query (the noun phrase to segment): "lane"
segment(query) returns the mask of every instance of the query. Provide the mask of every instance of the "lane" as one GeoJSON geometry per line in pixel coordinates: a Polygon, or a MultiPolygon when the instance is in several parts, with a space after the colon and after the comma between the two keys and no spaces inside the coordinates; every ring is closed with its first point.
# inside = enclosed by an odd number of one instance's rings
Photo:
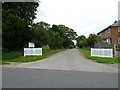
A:
{"type": "Polygon", "coordinates": [[[82,53],[80,53],[78,49],[72,49],[70,50],[63,51],[61,52],[56,54],[49,57],[45,59],[34,62],[19,64],[14,65],[13,67],[18,68],[27,68],[42,69],[47,69],[60,70],[64,70],[79,71],[95,72],[107,72],[118,73],[118,68],[113,67],[109,65],[97,63],[86,59],[83,57],[82,53]]]}
{"type": "Polygon", "coordinates": [[[3,68],[3,75],[2,73],[3,80],[2,82],[3,88],[118,88],[118,74],[114,73],[96,72],[92,72],[74,71],[68,71],[62,70],[64,71],[58,70],[52,70],[36,69],[18,68],[3,68]]]}

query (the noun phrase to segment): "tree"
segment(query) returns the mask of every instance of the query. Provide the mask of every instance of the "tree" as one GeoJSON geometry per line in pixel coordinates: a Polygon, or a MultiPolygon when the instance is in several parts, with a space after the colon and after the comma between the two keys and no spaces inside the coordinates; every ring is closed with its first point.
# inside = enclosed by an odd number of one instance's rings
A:
{"type": "Polygon", "coordinates": [[[90,34],[87,40],[88,44],[90,47],[94,47],[95,43],[101,42],[100,39],[100,37],[94,34],[90,34]]]}
{"type": "Polygon", "coordinates": [[[78,42],[78,45],[80,48],[84,48],[88,46],[87,39],[85,38],[83,39],[78,42]]]}
{"type": "Polygon", "coordinates": [[[49,43],[50,47],[50,48],[55,49],[62,48],[61,38],[59,33],[57,32],[55,32],[51,30],[49,30],[49,34],[51,38],[50,45],[49,43]]]}
{"type": "Polygon", "coordinates": [[[39,5],[38,2],[4,2],[2,5],[2,18],[3,16],[2,20],[3,18],[2,22],[4,23],[6,20],[7,18],[8,20],[7,16],[11,14],[17,17],[25,22],[29,25],[32,25],[33,20],[36,18],[37,17],[35,17],[38,5],[39,5]]]}
{"type": "Polygon", "coordinates": [[[78,47],[82,48],[87,46],[87,40],[85,36],[83,35],[81,35],[76,38],[77,44],[78,47]]]}
{"type": "Polygon", "coordinates": [[[34,24],[32,27],[33,33],[32,40],[30,40],[36,44],[36,47],[42,47],[44,45],[48,45],[50,42],[50,38],[49,34],[44,27],[41,26],[41,23],[36,23],[38,24],[34,24]]]}
{"type": "Polygon", "coordinates": [[[50,24],[47,23],[42,21],[42,22],[35,23],[40,26],[39,27],[43,29],[48,30],[50,29],[50,24]]]}
{"type": "Polygon", "coordinates": [[[63,47],[66,48],[71,48],[71,46],[74,46],[74,42],[70,39],[68,38],[64,38],[63,42],[62,43],[63,47]]]}
{"type": "Polygon", "coordinates": [[[27,42],[28,42],[31,37],[31,30],[30,32],[29,28],[26,23],[21,20],[18,18],[12,15],[9,15],[7,18],[5,23],[3,23],[3,27],[2,36],[3,41],[2,45],[3,43],[3,48],[6,48],[10,50],[18,50],[22,49],[27,42]]]}
{"type": "Polygon", "coordinates": [[[71,40],[75,40],[77,35],[77,33],[72,29],[71,29],[68,27],[64,25],[58,25],[58,32],[59,32],[61,37],[66,38],[70,38],[71,40]]]}
{"type": "Polygon", "coordinates": [[[30,39],[31,41],[31,35],[32,35],[31,31],[32,33],[31,27],[33,23],[38,5],[39,5],[38,2],[4,2],[2,6],[2,24],[3,30],[2,28],[3,35],[2,33],[3,39],[3,48],[9,49],[12,50],[21,50],[30,39]]]}

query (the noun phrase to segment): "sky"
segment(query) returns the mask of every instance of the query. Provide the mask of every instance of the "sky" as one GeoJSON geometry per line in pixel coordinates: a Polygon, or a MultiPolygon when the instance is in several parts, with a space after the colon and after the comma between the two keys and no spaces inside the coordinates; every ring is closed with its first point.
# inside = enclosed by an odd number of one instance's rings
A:
{"type": "Polygon", "coordinates": [[[96,34],[110,25],[114,23],[115,20],[118,20],[118,3],[120,0],[40,0],[40,1],[36,17],[38,17],[34,20],[35,24],[37,22],[43,21],[48,23],[52,25],[54,24],[58,25],[61,24],[73,29],[74,29],[75,32],[77,32],[78,36],[82,35],[86,35],[84,36],[88,37],[90,33],[94,33],[96,34]]]}

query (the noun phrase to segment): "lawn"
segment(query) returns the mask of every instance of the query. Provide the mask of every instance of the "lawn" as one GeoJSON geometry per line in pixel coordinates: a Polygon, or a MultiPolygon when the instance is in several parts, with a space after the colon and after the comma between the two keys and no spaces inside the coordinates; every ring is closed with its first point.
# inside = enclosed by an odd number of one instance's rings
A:
{"type": "Polygon", "coordinates": [[[43,55],[41,56],[25,56],[27,57],[21,56],[14,59],[5,60],[4,59],[2,64],[7,64],[9,62],[31,62],[39,60],[46,58],[50,55],[57,52],[65,50],[63,49],[45,49],[47,50],[43,50],[43,55]]]}
{"type": "Polygon", "coordinates": [[[96,57],[90,56],[91,52],[90,53],[90,49],[80,49],[80,50],[86,58],[94,61],[100,63],[111,64],[120,63],[120,58],[118,57],[108,58],[100,57],[96,57]]]}

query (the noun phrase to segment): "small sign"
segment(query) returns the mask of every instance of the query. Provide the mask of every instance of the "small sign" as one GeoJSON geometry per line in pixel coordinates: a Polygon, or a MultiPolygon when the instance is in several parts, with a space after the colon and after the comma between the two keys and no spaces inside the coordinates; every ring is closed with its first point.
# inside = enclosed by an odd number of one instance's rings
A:
{"type": "Polygon", "coordinates": [[[35,44],[30,42],[29,41],[28,47],[30,48],[34,48],[35,46],[35,44]]]}

